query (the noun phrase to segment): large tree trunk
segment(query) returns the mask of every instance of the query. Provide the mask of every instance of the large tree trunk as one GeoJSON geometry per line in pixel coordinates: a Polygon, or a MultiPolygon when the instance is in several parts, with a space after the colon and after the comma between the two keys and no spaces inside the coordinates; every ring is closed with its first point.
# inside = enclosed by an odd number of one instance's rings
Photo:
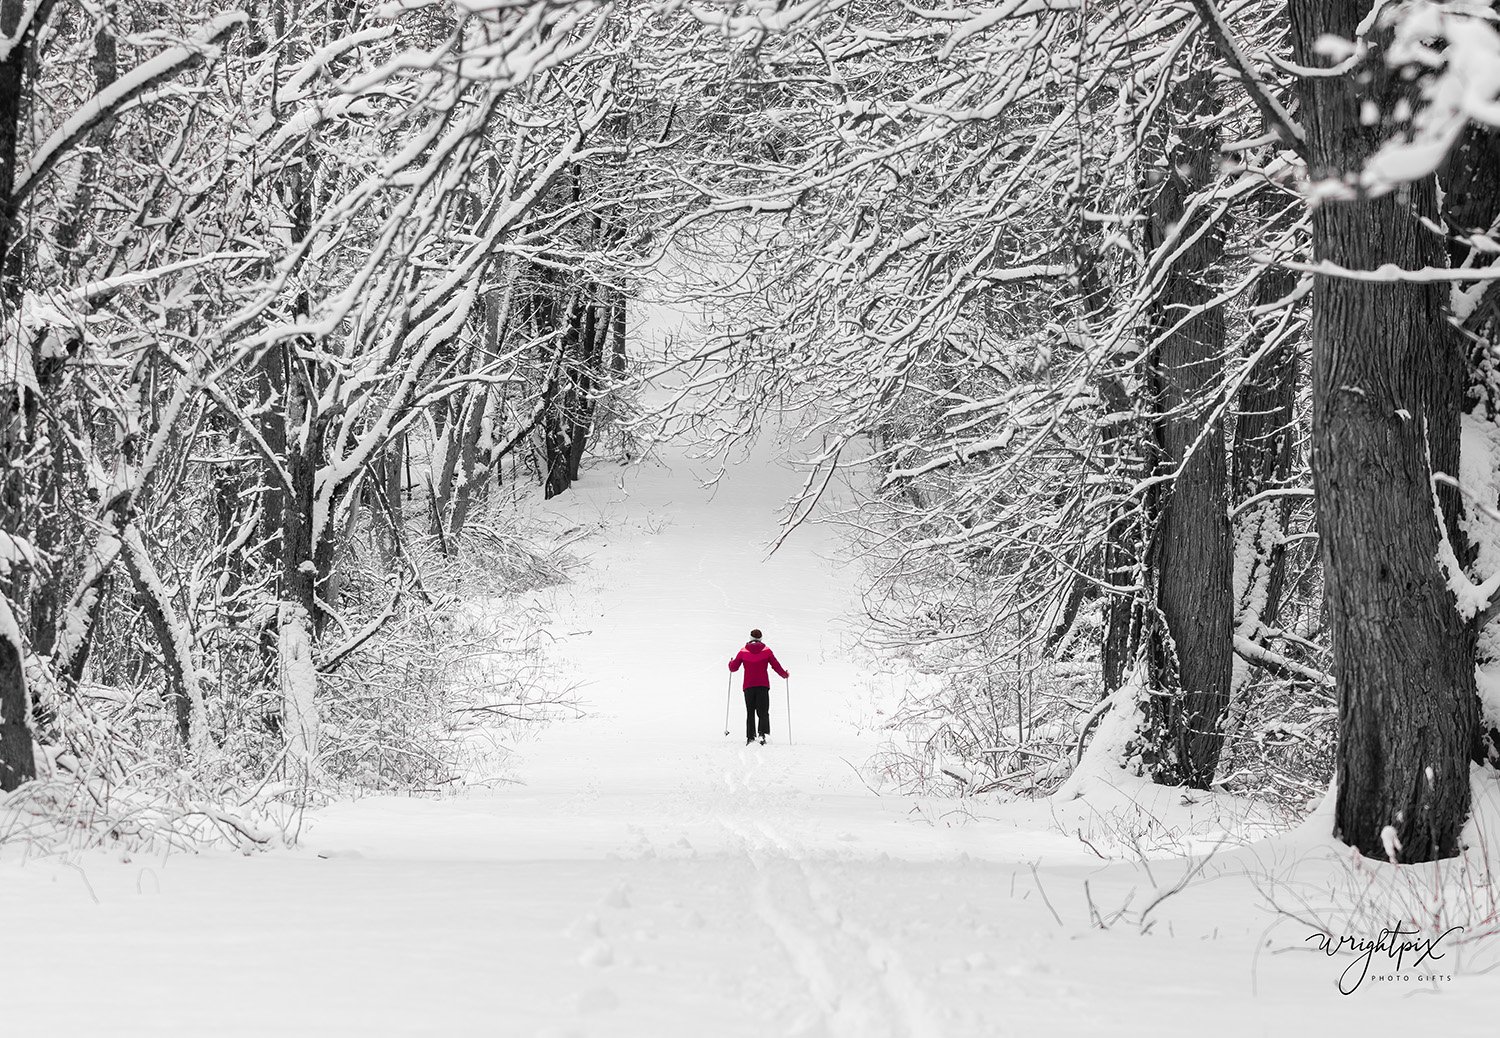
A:
{"type": "Polygon", "coordinates": [[[561,338],[557,346],[547,342],[542,348],[544,357],[556,349],[561,351],[562,361],[558,379],[549,379],[542,395],[542,415],[538,431],[539,435],[544,497],[549,499],[566,491],[572,483],[569,461],[569,437],[572,402],[575,394],[573,366],[578,360],[583,310],[576,292],[570,292],[565,300],[547,293],[550,289],[560,294],[563,290],[552,278],[546,278],[533,302],[534,322],[538,335],[554,332],[561,338]]]}
{"type": "Polygon", "coordinates": [[[604,371],[606,342],[611,330],[609,290],[596,285],[594,301],[582,309],[582,318],[578,346],[579,355],[574,368],[572,402],[570,407],[568,437],[568,472],[570,481],[578,480],[592,429],[598,389],[604,371]]]}
{"type": "MultiPolygon", "coordinates": [[[[28,66],[32,59],[31,44],[50,16],[53,0],[43,0],[32,9],[28,26],[23,31],[20,20],[29,5],[21,0],[0,0],[0,39],[7,40],[7,50],[0,64],[0,333],[12,327],[12,315],[20,302],[20,251],[17,247],[18,215],[14,191],[28,66]]],[[[30,704],[25,682],[20,624],[9,602],[20,600],[25,578],[19,567],[7,565],[4,579],[0,579],[0,790],[10,790],[35,776],[35,762],[27,716],[30,704]]],[[[19,337],[11,341],[0,338],[0,533],[23,537],[27,534],[23,520],[25,470],[21,461],[31,441],[30,416],[38,404],[29,386],[30,346],[19,337]]]]}
{"type": "Polygon", "coordinates": [[[374,499],[370,510],[382,567],[387,572],[394,570],[401,554],[403,491],[403,465],[406,436],[402,434],[392,439],[379,459],[375,462],[368,486],[368,491],[374,499]]]}
{"type": "MultiPolygon", "coordinates": [[[[1141,464],[1136,423],[1120,418],[1101,429],[1101,451],[1116,492],[1106,514],[1100,569],[1103,582],[1110,587],[1131,587],[1139,578],[1141,524],[1139,502],[1129,494],[1129,485],[1137,481],[1141,464]]],[[[1139,594],[1105,590],[1103,602],[1101,661],[1105,695],[1112,694],[1126,683],[1138,656],[1141,608],[1139,594]]],[[[1134,409],[1118,380],[1110,376],[1101,382],[1100,394],[1110,415],[1125,416],[1134,409]]]]}
{"type": "MultiPolygon", "coordinates": [[[[1441,510],[1434,507],[1433,470],[1456,473],[1464,375],[1463,354],[1443,315],[1444,287],[1415,283],[1373,283],[1320,275],[1312,295],[1314,405],[1312,457],[1326,597],[1339,702],[1335,834],[1369,857],[1417,862],[1455,855],[1470,805],[1469,763],[1476,745],[1477,725],[1473,626],[1461,619],[1441,565],[1439,521],[1456,534],[1456,498],[1444,492],[1441,510]]],[[[1441,241],[1420,223],[1437,217],[1435,178],[1426,177],[1384,197],[1327,198],[1313,210],[1314,260],[1362,270],[1392,264],[1409,269],[1443,265],[1441,241]]],[[[1304,78],[1300,87],[1313,178],[1336,178],[1357,169],[1392,128],[1389,119],[1361,119],[1365,106],[1390,114],[1404,87],[1375,39],[1367,59],[1350,74],[1304,78]]],[[[1352,40],[1371,7],[1369,0],[1290,0],[1295,59],[1311,67],[1328,65],[1314,46],[1326,33],[1352,40]]]]}
{"type": "MultiPolygon", "coordinates": [[[[1275,625],[1284,592],[1286,554],[1284,536],[1291,510],[1289,496],[1276,494],[1291,476],[1296,432],[1294,409],[1298,376],[1298,337],[1286,328],[1289,318],[1284,312],[1272,312],[1252,321],[1246,352],[1252,358],[1265,351],[1254,363],[1238,394],[1230,478],[1230,503],[1240,505],[1268,492],[1273,495],[1247,507],[1236,528],[1236,556],[1241,560],[1236,568],[1236,635],[1260,642],[1266,629],[1275,625]]],[[[1269,306],[1290,296],[1296,286],[1296,274],[1284,268],[1270,267],[1261,273],[1251,298],[1256,307],[1269,306]]]]}
{"type": "MultiPolygon", "coordinates": [[[[1112,497],[1105,507],[1099,562],[1100,579],[1105,586],[1102,601],[1101,664],[1105,696],[1110,695],[1124,685],[1134,667],[1138,648],[1140,594],[1110,590],[1137,585],[1140,559],[1140,507],[1133,493],[1141,473],[1140,423],[1130,417],[1136,408],[1119,377],[1107,372],[1099,378],[1098,392],[1107,421],[1100,429],[1102,468],[1111,480],[1112,497]]],[[[1090,331],[1103,316],[1109,299],[1094,246],[1081,243],[1075,250],[1075,262],[1078,270],[1081,322],[1090,331]]],[[[1080,225],[1080,234],[1087,234],[1087,227],[1080,225]]],[[[1059,627],[1056,638],[1064,637],[1059,627]]]]}
{"type": "Polygon", "coordinates": [[[1160,621],[1148,625],[1152,694],[1147,701],[1147,727],[1143,733],[1142,758],[1156,782],[1207,788],[1213,780],[1223,743],[1221,719],[1228,702],[1233,662],[1232,539],[1226,507],[1227,479],[1223,422],[1215,413],[1224,372],[1225,324],[1212,279],[1222,257],[1222,230],[1204,226],[1205,215],[1188,213],[1187,201],[1216,177],[1219,159],[1214,121],[1218,108],[1205,55],[1198,55],[1198,71],[1180,80],[1171,92],[1166,161],[1146,226],[1147,253],[1160,263],[1168,252],[1177,254],[1164,274],[1155,307],[1154,340],[1148,362],[1156,409],[1157,475],[1177,472],[1175,480],[1157,485],[1148,498],[1155,523],[1150,550],[1160,621]]]}
{"type": "Polygon", "coordinates": [[[611,315],[611,331],[609,369],[613,376],[622,376],[627,372],[628,360],[626,349],[627,317],[627,303],[625,294],[622,290],[617,296],[611,315]]]}
{"type": "Polygon", "coordinates": [[[36,775],[31,733],[26,722],[28,704],[19,629],[8,602],[0,595],[0,791],[11,791],[36,775]]]}
{"type": "MultiPolygon", "coordinates": [[[[1500,222],[1500,130],[1472,124],[1439,173],[1445,223],[1450,228],[1449,257],[1453,265],[1494,266],[1494,258],[1469,243],[1493,237],[1500,222]]],[[[1500,423],[1500,367],[1495,346],[1500,342],[1500,281],[1467,288],[1477,297],[1463,324],[1466,341],[1469,389],[1464,403],[1474,422],[1500,423]]],[[[1487,541],[1488,552],[1475,542],[1465,562],[1480,562],[1492,568],[1500,532],[1500,525],[1482,513],[1470,516],[1476,540],[1487,541]]],[[[1500,717],[1490,713],[1482,718],[1485,751],[1492,766],[1500,766],[1500,717]]],[[[1480,642],[1478,664],[1487,667],[1495,662],[1495,639],[1489,638],[1480,642]]],[[[1500,500],[1489,500],[1490,508],[1500,508],[1500,500]]]]}

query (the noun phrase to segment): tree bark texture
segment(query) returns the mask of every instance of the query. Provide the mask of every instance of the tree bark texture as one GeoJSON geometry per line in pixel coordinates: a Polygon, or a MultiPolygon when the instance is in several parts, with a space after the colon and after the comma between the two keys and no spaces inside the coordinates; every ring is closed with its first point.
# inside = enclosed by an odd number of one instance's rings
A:
{"type": "Polygon", "coordinates": [[[0,791],[10,791],[36,776],[35,763],[31,733],[26,721],[28,702],[18,626],[9,604],[0,595],[0,791]]]}
{"type": "MultiPolygon", "coordinates": [[[[1465,366],[1459,342],[1444,319],[1444,287],[1418,283],[1371,283],[1319,275],[1312,296],[1314,409],[1312,458],[1326,598],[1339,703],[1335,835],[1371,858],[1418,862],[1455,855],[1470,805],[1469,767],[1477,736],[1473,627],[1459,615],[1439,561],[1439,521],[1455,532],[1456,497],[1448,493],[1435,509],[1432,472],[1456,473],[1465,366]]],[[[1444,265],[1443,242],[1420,222],[1437,218],[1435,177],[1426,177],[1376,199],[1351,191],[1315,206],[1312,224],[1314,258],[1359,270],[1392,263],[1408,269],[1444,265]]],[[[1364,105],[1389,114],[1404,90],[1398,73],[1387,69],[1378,35],[1365,62],[1348,75],[1304,77],[1299,86],[1314,179],[1334,179],[1356,170],[1392,129],[1386,120],[1361,120],[1364,105]]],[[[1326,33],[1352,40],[1371,7],[1369,0],[1290,0],[1295,60],[1313,68],[1329,64],[1314,46],[1326,33]]]]}
{"type": "Polygon", "coordinates": [[[1141,755],[1155,782],[1207,788],[1212,782],[1222,747],[1221,717],[1228,703],[1233,662],[1232,537],[1226,508],[1227,478],[1223,420],[1215,414],[1224,372],[1225,322],[1212,279],[1222,257],[1222,231],[1187,210],[1191,194],[1213,183],[1220,159],[1214,120],[1218,108],[1206,53],[1191,61],[1200,70],[1177,79],[1167,104],[1165,161],[1146,225],[1147,254],[1156,263],[1167,262],[1156,304],[1147,363],[1156,413],[1157,476],[1175,472],[1173,481],[1157,484],[1148,498],[1154,528],[1149,549],[1159,617],[1148,624],[1151,688],[1141,755]]]}
{"type": "MultiPolygon", "coordinates": [[[[1237,505],[1284,487],[1292,474],[1297,430],[1294,410],[1299,372],[1298,337],[1282,328],[1284,313],[1274,312],[1252,319],[1245,353],[1252,358],[1268,347],[1251,368],[1238,393],[1230,471],[1230,502],[1237,505]]],[[[1291,513],[1290,498],[1284,495],[1268,498],[1250,507],[1239,519],[1237,546],[1236,632],[1258,641],[1265,628],[1275,626],[1284,592],[1286,560],[1284,536],[1291,513]]],[[[1297,274],[1284,268],[1268,267],[1260,276],[1251,295],[1255,307],[1269,306],[1291,295],[1297,284],[1297,274]]]]}
{"type": "MultiPolygon", "coordinates": [[[[1124,684],[1134,666],[1138,648],[1140,601],[1139,594],[1113,591],[1108,588],[1136,586],[1140,559],[1140,502],[1131,493],[1142,471],[1140,423],[1129,416],[1137,409],[1117,374],[1101,373],[1097,388],[1104,415],[1113,417],[1100,427],[1100,452],[1103,471],[1111,478],[1111,497],[1107,504],[1097,559],[1100,580],[1107,586],[1102,594],[1101,658],[1104,696],[1112,694],[1124,684]]],[[[1081,324],[1088,330],[1105,315],[1108,298],[1096,248],[1087,242],[1088,225],[1080,224],[1081,243],[1075,247],[1074,258],[1078,276],[1081,324]]],[[[1075,598],[1092,593],[1086,580],[1077,580],[1075,598]]],[[[1064,625],[1060,624],[1049,640],[1055,644],[1067,637],[1064,625]]],[[[1067,623],[1079,607],[1070,601],[1067,623]]]]}
{"type": "MultiPolygon", "coordinates": [[[[0,39],[8,40],[9,50],[0,64],[0,329],[8,328],[19,301],[20,250],[16,246],[18,212],[14,187],[19,158],[23,100],[27,92],[27,71],[34,39],[46,23],[54,6],[52,0],[41,0],[34,11],[28,28],[21,32],[21,18],[28,5],[21,0],[0,0],[0,39]]],[[[0,581],[0,790],[11,790],[35,776],[35,760],[27,717],[30,705],[25,681],[20,626],[10,601],[19,601],[26,577],[13,569],[8,580],[0,581]]],[[[24,537],[23,506],[26,473],[21,464],[30,441],[30,413],[37,408],[33,393],[24,387],[23,367],[30,367],[29,346],[18,337],[13,341],[0,340],[0,531],[24,537]]]]}

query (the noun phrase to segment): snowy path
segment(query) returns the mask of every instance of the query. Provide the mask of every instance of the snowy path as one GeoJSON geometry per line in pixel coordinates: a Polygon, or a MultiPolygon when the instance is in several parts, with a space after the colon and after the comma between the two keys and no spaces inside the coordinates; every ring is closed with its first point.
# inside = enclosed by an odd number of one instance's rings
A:
{"type": "Polygon", "coordinates": [[[1334,965],[1301,950],[1305,926],[1276,927],[1249,884],[1228,875],[1168,900],[1143,935],[1139,914],[1184,866],[1105,864],[1069,833],[1086,815],[1053,816],[1052,806],[979,807],[874,794],[845,761],[862,762],[875,744],[857,725],[867,692],[834,622],[855,604],[855,574],[829,561],[831,534],[810,527],[767,562],[762,556],[777,504],[799,477],[776,463],[777,445],[766,441],[709,498],[682,458],[631,473],[603,465],[554,506],[564,525],[596,524],[584,544],[593,561],[575,584],[542,593],[561,616],[556,651],[594,704],[589,718],[553,727],[522,747],[521,784],[489,795],[441,801],[374,799],[326,810],[309,821],[303,850],[244,858],[223,854],[126,863],[96,855],[68,865],[44,860],[0,872],[0,929],[10,953],[0,971],[0,1034],[26,1034],[45,1026],[69,1035],[310,1035],[909,1036],[1245,1034],[1282,1036],[1357,1018],[1476,1034],[1472,1007],[1495,1001],[1495,982],[1464,976],[1435,998],[1420,984],[1369,986],[1348,1000],[1333,992],[1334,965]],[[796,744],[787,745],[784,686],[774,688],[772,745],[743,747],[738,706],[722,736],[727,658],[756,624],[791,670],[796,744]]]}

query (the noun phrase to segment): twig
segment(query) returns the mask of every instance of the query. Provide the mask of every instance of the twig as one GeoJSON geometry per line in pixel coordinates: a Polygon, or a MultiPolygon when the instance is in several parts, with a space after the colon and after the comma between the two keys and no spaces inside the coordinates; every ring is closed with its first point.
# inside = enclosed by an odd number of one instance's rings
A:
{"type": "Polygon", "coordinates": [[[1035,883],[1044,903],[1051,913],[1059,926],[1065,926],[1061,918],[1047,896],[1044,888],[1041,883],[1037,867],[1035,863],[1030,863],[1030,867],[1035,883]]]}
{"type": "Polygon", "coordinates": [[[1307,155],[1306,131],[1295,120],[1260,77],[1234,38],[1213,0],[1191,0],[1201,19],[1205,29],[1213,39],[1222,56],[1238,73],[1252,101],[1260,111],[1268,126],[1276,132],[1283,144],[1305,159],[1307,155]]]}
{"type": "Polygon", "coordinates": [[[398,583],[384,612],[371,621],[357,633],[317,661],[315,665],[318,673],[324,675],[331,674],[351,655],[373,636],[395,615],[402,589],[398,583]]]}

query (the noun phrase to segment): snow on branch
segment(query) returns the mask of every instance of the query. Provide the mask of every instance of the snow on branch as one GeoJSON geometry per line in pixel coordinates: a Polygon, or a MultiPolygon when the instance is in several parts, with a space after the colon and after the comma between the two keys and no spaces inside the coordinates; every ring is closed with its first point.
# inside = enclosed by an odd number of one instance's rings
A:
{"type": "Polygon", "coordinates": [[[1336,681],[1331,675],[1304,665],[1272,650],[1241,634],[1235,634],[1234,639],[1234,652],[1245,660],[1282,676],[1301,678],[1320,686],[1333,687],[1336,681]]]}
{"type": "Polygon", "coordinates": [[[1500,127],[1500,33],[1497,29],[1497,14],[1490,4],[1469,0],[1419,1],[1393,6],[1382,15],[1395,33],[1386,57],[1390,64],[1413,72],[1425,70],[1431,72],[1418,80],[1423,104],[1411,116],[1409,131],[1386,142],[1371,158],[1360,175],[1360,186],[1380,192],[1434,173],[1471,122],[1500,127]]]}
{"type": "Polygon", "coordinates": [[[1306,156],[1306,133],[1276,96],[1273,90],[1261,77],[1232,34],[1213,0],[1191,0],[1206,30],[1213,39],[1225,60],[1235,69],[1251,99],[1261,113],[1268,126],[1274,129],[1284,145],[1306,156]]]}
{"type": "Polygon", "coordinates": [[[1474,268],[1444,268],[1426,267],[1418,269],[1407,269],[1394,264],[1385,264],[1372,269],[1350,268],[1328,261],[1309,263],[1294,261],[1281,261],[1278,265],[1297,272],[1363,282],[1386,283],[1427,283],[1450,282],[1460,283],[1500,281],[1500,267],[1474,268]]]}
{"type": "Polygon", "coordinates": [[[249,19],[245,11],[231,11],[214,18],[191,40],[162,52],[116,80],[97,94],[66,120],[41,144],[17,173],[12,194],[13,202],[19,203],[68,150],[93,127],[129,101],[208,56],[218,54],[217,43],[249,19]]]}
{"type": "Polygon", "coordinates": [[[325,675],[333,673],[348,658],[386,625],[396,614],[396,608],[401,596],[402,588],[398,583],[385,610],[344,642],[325,653],[315,655],[315,667],[318,673],[325,675]]]}
{"type": "Polygon", "coordinates": [[[0,63],[8,62],[14,49],[28,39],[34,30],[44,25],[48,18],[54,5],[54,0],[35,0],[22,6],[14,30],[8,35],[0,36],[0,63]]]}

